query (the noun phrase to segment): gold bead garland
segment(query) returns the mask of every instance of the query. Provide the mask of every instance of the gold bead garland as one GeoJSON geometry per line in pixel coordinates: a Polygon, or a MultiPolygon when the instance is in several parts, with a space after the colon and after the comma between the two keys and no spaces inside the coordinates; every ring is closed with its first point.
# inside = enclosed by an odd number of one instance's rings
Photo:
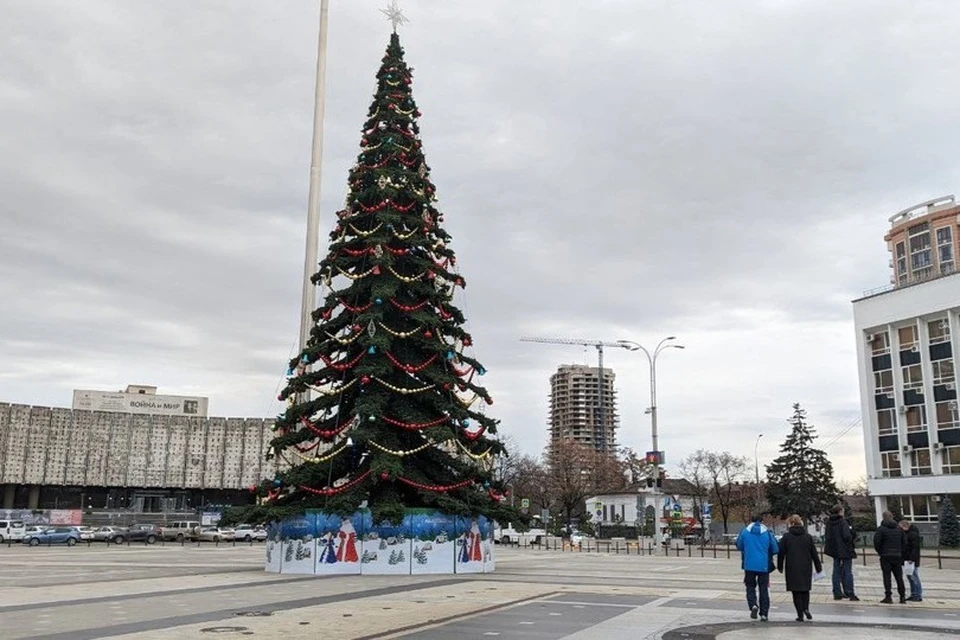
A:
{"type": "Polygon", "coordinates": [[[461,450],[471,458],[478,461],[486,459],[491,456],[492,448],[480,454],[476,454],[472,453],[469,449],[458,440],[456,440],[457,445],[459,446],[461,450]]]}
{"type": "Polygon", "coordinates": [[[467,401],[459,397],[458,395],[454,394],[454,396],[459,403],[465,408],[470,408],[477,400],[480,396],[476,392],[471,400],[467,401]]]}
{"type": "Polygon", "coordinates": [[[344,451],[348,445],[344,444],[339,447],[339,448],[324,456],[313,456],[315,457],[306,456],[302,454],[294,448],[292,450],[296,455],[304,461],[311,463],[323,463],[331,460],[344,451]]]}
{"type": "Polygon", "coordinates": [[[392,450],[385,447],[370,439],[369,444],[385,453],[399,457],[403,457],[416,454],[434,445],[432,441],[425,443],[425,444],[410,450],[405,451],[399,450],[392,450]]]}
{"type": "Polygon", "coordinates": [[[358,339],[361,334],[359,333],[355,333],[349,338],[341,338],[331,334],[325,331],[324,333],[331,339],[342,345],[346,346],[351,344],[358,339]]]}
{"type": "Polygon", "coordinates": [[[413,237],[420,229],[416,227],[408,233],[404,234],[399,233],[394,228],[393,235],[396,239],[400,240],[405,241],[413,237]]]}
{"type": "Polygon", "coordinates": [[[423,328],[422,326],[416,328],[410,331],[404,332],[397,331],[390,328],[381,322],[377,320],[377,324],[384,330],[392,336],[398,338],[405,339],[410,337],[415,334],[419,333],[423,328]]]}
{"type": "Polygon", "coordinates": [[[378,232],[383,225],[382,221],[375,227],[369,231],[364,231],[358,230],[351,222],[347,225],[355,235],[362,237],[368,237],[378,232]]]}
{"type": "Polygon", "coordinates": [[[426,271],[416,276],[410,277],[406,277],[399,274],[392,266],[387,266],[388,270],[396,277],[400,280],[405,283],[410,283],[418,281],[422,279],[426,275],[426,271]]]}
{"type": "Polygon", "coordinates": [[[407,389],[395,386],[375,376],[372,378],[386,388],[396,393],[399,393],[403,395],[408,395],[425,392],[436,387],[436,385],[432,384],[422,387],[414,389],[407,389]]]}
{"type": "Polygon", "coordinates": [[[342,275],[352,280],[359,280],[368,276],[372,274],[377,270],[376,266],[372,267],[365,272],[358,274],[350,274],[346,272],[338,266],[336,268],[340,275],[342,275]]]}
{"type": "Polygon", "coordinates": [[[342,386],[336,389],[326,390],[311,385],[307,385],[309,389],[316,392],[321,395],[326,396],[331,396],[339,394],[348,390],[357,382],[356,377],[349,382],[342,386]]]}

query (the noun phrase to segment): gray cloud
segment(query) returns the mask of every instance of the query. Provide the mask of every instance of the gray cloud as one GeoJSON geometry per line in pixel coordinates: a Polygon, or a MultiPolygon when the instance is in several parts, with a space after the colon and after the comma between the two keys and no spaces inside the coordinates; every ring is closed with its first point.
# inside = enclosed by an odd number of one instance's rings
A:
{"type": "MultiPolygon", "coordinates": [[[[518,343],[523,334],[641,339],[676,333],[688,346],[659,365],[664,446],[674,461],[696,446],[724,447],[749,456],[756,433],[763,432],[761,458],[774,456],[794,400],[804,402],[827,442],[858,410],[850,299],[886,280],[885,217],[911,203],[950,191],[957,182],[952,122],[960,44],[949,38],[960,17],[952,3],[698,2],[647,5],[624,1],[535,3],[408,0],[403,39],[412,65],[426,151],[467,286],[464,305],[496,404],[490,409],[528,452],[540,450],[545,436],[547,377],[561,361],[594,362],[594,351],[518,343]]],[[[209,393],[216,414],[271,415],[279,409],[273,398],[296,336],[311,125],[317,2],[302,0],[278,4],[230,1],[143,3],[37,1],[5,7],[0,43],[0,400],[63,405],[74,387],[115,388],[130,382],[155,382],[168,392],[209,393]]],[[[332,1],[322,238],[342,198],[387,35],[377,2],[332,1]]],[[[608,354],[621,390],[624,443],[647,449],[646,362],[622,351],[608,354]]],[[[860,434],[856,428],[831,448],[843,476],[862,475],[860,434]]]]}

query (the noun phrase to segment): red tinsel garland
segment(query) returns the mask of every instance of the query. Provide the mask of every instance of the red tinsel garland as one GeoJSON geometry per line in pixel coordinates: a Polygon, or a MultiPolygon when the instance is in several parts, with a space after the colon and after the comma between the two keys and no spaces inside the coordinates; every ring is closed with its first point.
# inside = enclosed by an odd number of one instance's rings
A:
{"type": "Polygon", "coordinates": [[[422,371],[435,361],[437,357],[437,353],[432,356],[419,365],[414,365],[404,364],[399,361],[389,352],[385,352],[389,360],[398,368],[408,373],[416,373],[422,371]]]}
{"type": "Polygon", "coordinates": [[[461,433],[469,440],[474,441],[480,438],[484,433],[487,427],[481,426],[479,430],[476,432],[471,433],[471,432],[465,430],[461,433]]]}
{"type": "Polygon", "coordinates": [[[465,487],[474,483],[474,480],[468,480],[458,483],[446,486],[438,485],[429,485],[421,483],[399,476],[397,476],[397,480],[409,486],[423,490],[441,493],[465,487]]]}
{"type": "Polygon", "coordinates": [[[364,312],[368,310],[373,306],[372,302],[365,305],[361,307],[354,307],[349,305],[346,301],[339,297],[340,304],[347,310],[353,313],[360,313],[364,312]]]}
{"type": "Polygon", "coordinates": [[[299,488],[315,495],[330,496],[336,495],[349,489],[366,479],[372,472],[372,470],[368,470],[357,478],[339,487],[334,488],[316,489],[303,485],[299,485],[299,488]]]}
{"type": "Polygon", "coordinates": [[[435,420],[428,422],[417,423],[413,422],[404,422],[383,416],[380,417],[386,423],[408,430],[420,430],[444,424],[448,420],[448,416],[444,416],[435,420]]]}
{"type": "Polygon", "coordinates": [[[419,303],[415,305],[410,306],[399,303],[394,299],[390,299],[391,304],[398,309],[405,312],[412,312],[417,311],[421,309],[428,304],[429,300],[424,300],[419,303]]]}
{"type": "Polygon", "coordinates": [[[352,368],[364,357],[365,353],[361,351],[353,360],[343,364],[335,364],[328,358],[322,354],[319,354],[320,359],[329,367],[341,372],[352,368]]]}
{"type": "Polygon", "coordinates": [[[333,430],[323,430],[318,428],[305,417],[300,419],[300,422],[311,431],[324,438],[331,438],[343,432],[350,426],[349,422],[345,423],[333,430]]]}

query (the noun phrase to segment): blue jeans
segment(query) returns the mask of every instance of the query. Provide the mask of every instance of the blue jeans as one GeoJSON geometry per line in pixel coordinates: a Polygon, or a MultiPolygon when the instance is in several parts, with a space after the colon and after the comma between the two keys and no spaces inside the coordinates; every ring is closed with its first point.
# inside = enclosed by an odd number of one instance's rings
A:
{"type": "Polygon", "coordinates": [[[748,608],[752,610],[757,604],[757,589],[759,586],[759,612],[761,616],[768,616],[770,604],[769,593],[769,574],[765,572],[744,571],[744,579],[748,608]]]}
{"type": "Polygon", "coordinates": [[[833,595],[836,597],[850,597],[855,595],[852,567],[853,562],[853,558],[834,558],[833,564],[832,581],[833,595]]]}
{"type": "Polygon", "coordinates": [[[919,566],[915,566],[913,574],[907,577],[910,585],[910,596],[920,598],[922,597],[922,587],[919,575],[919,566]]]}

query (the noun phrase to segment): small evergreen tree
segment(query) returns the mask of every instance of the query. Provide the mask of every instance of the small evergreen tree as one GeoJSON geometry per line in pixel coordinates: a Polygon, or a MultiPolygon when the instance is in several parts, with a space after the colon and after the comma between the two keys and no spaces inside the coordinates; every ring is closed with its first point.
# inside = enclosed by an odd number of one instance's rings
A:
{"type": "Polygon", "coordinates": [[[793,428],[780,448],[781,455],[766,467],[768,481],[766,489],[771,511],[781,515],[797,513],[806,520],[821,515],[839,501],[839,492],[834,482],[832,465],[823,451],[812,446],[817,434],[814,427],[806,422],[806,413],[797,402],[793,407],[794,412],[789,422],[793,428]]]}
{"type": "Polygon", "coordinates": [[[941,547],[960,547],[960,527],[952,500],[950,499],[949,495],[943,495],[940,503],[939,522],[939,543],[941,547]]]}

